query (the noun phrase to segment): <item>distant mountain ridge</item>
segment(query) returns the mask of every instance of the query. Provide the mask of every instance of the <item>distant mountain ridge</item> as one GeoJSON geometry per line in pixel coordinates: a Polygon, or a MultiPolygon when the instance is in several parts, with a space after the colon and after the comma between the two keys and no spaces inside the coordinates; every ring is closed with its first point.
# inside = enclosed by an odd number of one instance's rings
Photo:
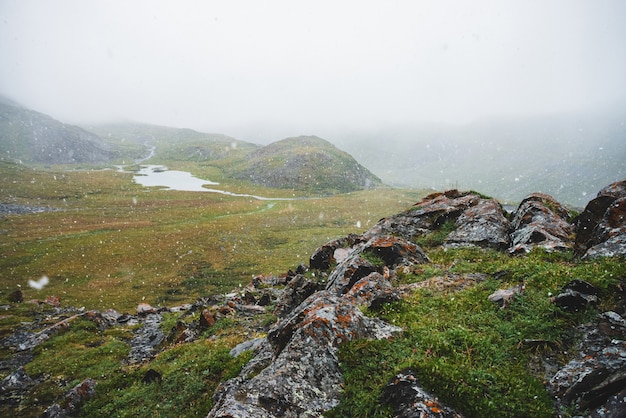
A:
{"type": "Polygon", "coordinates": [[[312,136],[285,139],[266,146],[261,146],[236,139],[225,135],[204,133],[193,130],[135,123],[123,123],[95,126],[84,129],[76,126],[64,124],[44,114],[24,108],[7,100],[0,100],[0,158],[27,164],[71,164],[75,163],[96,164],[119,162],[123,163],[149,161],[159,163],[171,161],[196,162],[219,169],[223,177],[250,182],[265,187],[292,189],[324,194],[359,190],[382,186],[381,180],[360,164],[349,154],[340,150],[326,140],[312,136]]]}
{"type": "Polygon", "coordinates": [[[19,162],[44,164],[101,163],[108,163],[120,156],[120,151],[113,145],[104,141],[98,136],[80,127],[62,123],[44,114],[17,105],[7,100],[0,100],[0,158],[19,162]]]}

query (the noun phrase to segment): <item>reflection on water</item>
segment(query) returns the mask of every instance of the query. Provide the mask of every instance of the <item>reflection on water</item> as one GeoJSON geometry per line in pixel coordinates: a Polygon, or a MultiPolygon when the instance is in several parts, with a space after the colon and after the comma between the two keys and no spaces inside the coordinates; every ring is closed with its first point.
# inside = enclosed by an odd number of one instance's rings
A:
{"type": "MultiPolygon", "coordinates": [[[[231,196],[240,197],[247,197],[259,200],[294,200],[291,198],[272,198],[246,194],[241,194],[215,189],[206,188],[205,185],[217,185],[219,183],[201,179],[188,172],[169,170],[165,166],[155,165],[142,165],[141,168],[133,178],[136,183],[146,187],[161,187],[167,190],[206,192],[218,193],[231,196]]],[[[122,171],[124,167],[119,167],[122,171]]]]}

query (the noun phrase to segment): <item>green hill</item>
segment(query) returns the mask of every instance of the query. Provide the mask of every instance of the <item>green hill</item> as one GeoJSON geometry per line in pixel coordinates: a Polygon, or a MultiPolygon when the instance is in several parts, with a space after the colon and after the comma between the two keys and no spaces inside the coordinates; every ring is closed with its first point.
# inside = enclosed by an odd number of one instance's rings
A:
{"type": "Polygon", "coordinates": [[[96,132],[103,137],[118,144],[134,144],[143,146],[142,158],[148,156],[149,148],[154,147],[155,151],[150,162],[166,161],[214,162],[219,165],[219,161],[225,164],[235,159],[239,159],[259,146],[235,139],[226,135],[200,132],[190,129],[178,128],[136,123],[121,123],[89,127],[88,129],[96,132]]]}
{"type": "Polygon", "coordinates": [[[282,140],[258,149],[249,154],[241,163],[231,166],[226,172],[228,176],[268,187],[289,188],[319,192],[347,192],[376,187],[382,185],[381,180],[361,165],[349,154],[340,150],[326,140],[313,136],[302,136],[282,140]]]}
{"type": "Polygon", "coordinates": [[[40,164],[103,163],[110,162],[120,156],[120,151],[114,146],[104,141],[100,137],[77,126],[62,123],[44,114],[21,107],[6,100],[0,100],[0,158],[11,161],[40,164]]]}

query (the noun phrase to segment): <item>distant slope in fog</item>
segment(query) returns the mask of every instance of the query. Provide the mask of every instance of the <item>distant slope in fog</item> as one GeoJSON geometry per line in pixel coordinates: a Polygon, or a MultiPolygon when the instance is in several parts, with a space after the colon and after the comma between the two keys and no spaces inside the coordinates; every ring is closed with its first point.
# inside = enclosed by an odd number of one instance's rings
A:
{"type": "Polygon", "coordinates": [[[65,124],[56,120],[49,116],[20,106],[8,100],[0,98],[0,158],[27,163],[56,164],[87,163],[108,163],[119,156],[119,150],[104,141],[100,137],[77,126],[65,124]]]}
{"type": "Polygon", "coordinates": [[[529,193],[539,191],[550,194],[563,203],[582,208],[605,185],[626,177],[626,110],[612,109],[603,113],[555,115],[522,120],[518,119],[485,122],[464,126],[433,125],[396,128],[369,134],[347,136],[336,142],[366,165],[387,184],[403,187],[445,189],[454,188],[479,190],[505,201],[519,201],[529,193]]]}
{"type": "Polygon", "coordinates": [[[251,153],[239,164],[232,167],[227,171],[228,175],[234,178],[251,181],[257,184],[269,187],[288,188],[321,192],[346,192],[382,186],[380,179],[360,164],[349,154],[339,149],[324,139],[313,136],[301,136],[281,140],[258,149],[251,153]]]}
{"type": "Polygon", "coordinates": [[[226,135],[200,132],[190,129],[135,123],[119,123],[94,126],[87,128],[110,140],[119,143],[126,143],[141,144],[144,148],[144,157],[147,147],[156,147],[155,154],[152,161],[165,160],[173,161],[214,162],[221,160],[225,163],[234,159],[240,159],[249,152],[258,149],[257,145],[235,139],[226,135]]]}

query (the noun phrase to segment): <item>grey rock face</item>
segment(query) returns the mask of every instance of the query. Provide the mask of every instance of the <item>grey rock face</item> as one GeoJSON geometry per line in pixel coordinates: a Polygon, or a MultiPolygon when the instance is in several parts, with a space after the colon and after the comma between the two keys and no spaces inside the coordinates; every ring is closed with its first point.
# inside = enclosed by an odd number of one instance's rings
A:
{"type": "Polygon", "coordinates": [[[569,217],[569,211],[550,196],[544,194],[536,193],[530,195],[523,200],[513,215],[512,224],[514,231],[511,235],[512,247],[509,251],[513,253],[528,253],[533,247],[538,246],[550,251],[562,251],[572,248],[573,242],[571,237],[575,228],[565,219],[569,217]]]}
{"type": "Polygon", "coordinates": [[[503,250],[509,247],[511,240],[509,236],[511,225],[505,216],[501,206],[495,200],[481,199],[475,205],[467,209],[457,218],[456,222],[457,228],[448,235],[443,246],[448,248],[455,247],[474,246],[498,249],[503,250]]]}
{"type": "Polygon", "coordinates": [[[462,415],[438,401],[436,397],[421,387],[413,371],[406,370],[401,373],[397,374],[391,382],[385,388],[381,400],[385,403],[392,405],[397,418],[462,418],[462,415]]]}

